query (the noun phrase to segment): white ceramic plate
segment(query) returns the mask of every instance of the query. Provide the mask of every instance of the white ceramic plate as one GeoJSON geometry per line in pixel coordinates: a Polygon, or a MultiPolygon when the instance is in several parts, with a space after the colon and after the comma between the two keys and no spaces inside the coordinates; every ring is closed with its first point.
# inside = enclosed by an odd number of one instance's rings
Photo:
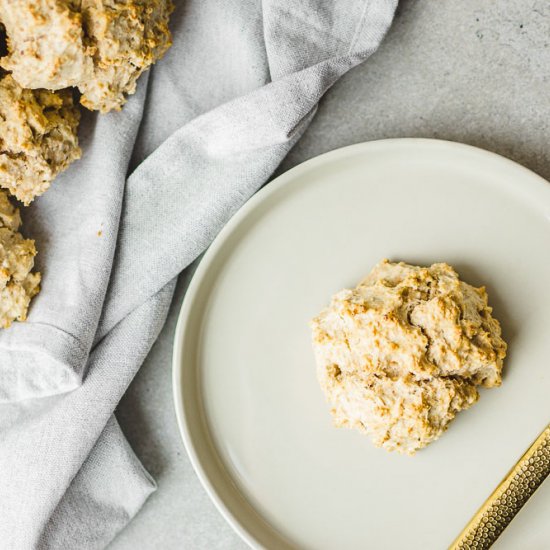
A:
{"type": "MultiPolygon", "coordinates": [[[[340,149],[306,162],[273,181],[246,204],[218,236],[201,263],[187,292],[177,329],[174,354],[174,398],[183,438],[200,479],[223,514],[250,545],[269,548],[358,549],[445,549],[550,419],[550,336],[548,332],[550,305],[550,186],[535,174],[502,157],[468,146],[435,140],[403,139],[367,143],[340,149]],[[487,286],[496,317],[501,321],[509,349],[502,388],[484,391],[478,404],[459,415],[441,439],[412,458],[376,449],[364,435],[332,427],[327,407],[317,383],[308,322],[340,288],[353,286],[383,257],[419,264],[447,261],[471,284],[487,286]]],[[[546,548],[550,537],[550,492],[547,481],[503,535],[500,548],[546,548]]]]}

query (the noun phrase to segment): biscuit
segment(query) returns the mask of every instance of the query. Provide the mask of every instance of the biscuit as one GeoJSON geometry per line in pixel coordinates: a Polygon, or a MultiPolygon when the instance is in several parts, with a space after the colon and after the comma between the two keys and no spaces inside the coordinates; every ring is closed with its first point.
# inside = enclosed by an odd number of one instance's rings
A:
{"type": "Polygon", "coordinates": [[[82,94],[81,103],[89,109],[104,112],[120,109],[126,100],[126,95],[134,93],[139,75],[162,56],[171,45],[171,35],[167,25],[173,6],[170,0],[0,0],[0,19],[6,27],[8,39],[8,55],[1,60],[2,67],[12,72],[14,79],[24,88],[56,90],[73,86],[78,87],[82,94]]]}
{"type": "Polygon", "coordinates": [[[506,354],[506,343],[502,340],[500,324],[492,317],[485,288],[476,288],[461,281],[451,266],[443,263],[420,267],[383,260],[354,290],[343,290],[334,296],[329,307],[312,321],[313,341],[320,384],[331,407],[336,425],[357,428],[369,434],[375,445],[407,454],[411,454],[438,438],[458,412],[472,405],[478,398],[477,386],[490,388],[500,385],[503,361],[506,354]]]}
{"type": "Polygon", "coordinates": [[[126,100],[125,95],[135,93],[137,80],[143,72],[164,55],[171,44],[171,35],[167,25],[173,6],[171,2],[164,0],[120,0],[116,1],[94,0],[82,0],[82,15],[86,32],[89,38],[89,48],[93,53],[93,67],[92,74],[77,85],[82,93],[81,103],[89,109],[104,112],[120,109],[126,100]]]}
{"type": "Polygon", "coordinates": [[[74,104],[71,90],[52,92],[40,89],[36,90],[23,89],[11,76],[5,74],[0,80],[0,186],[7,189],[18,199],[27,205],[36,197],[48,189],[54,178],[72,162],[80,157],[81,153],[78,143],[77,131],[80,115],[78,108],[74,104]]]}

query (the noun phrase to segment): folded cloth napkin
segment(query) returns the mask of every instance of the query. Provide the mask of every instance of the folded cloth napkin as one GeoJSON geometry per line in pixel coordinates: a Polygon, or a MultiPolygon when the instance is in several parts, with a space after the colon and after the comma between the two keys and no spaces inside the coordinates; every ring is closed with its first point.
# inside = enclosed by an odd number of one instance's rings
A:
{"type": "Polygon", "coordinates": [[[0,543],[5,548],[103,548],[133,516],[155,486],[129,448],[112,413],[150,348],[165,321],[177,277],[208,245],[231,216],[266,181],[308,125],[324,92],[345,72],[375,52],[391,22],[398,0],[181,0],[173,16],[174,47],[140,84],[136,93],[121,112],[102,116],[86,113],[80,130],[84,157],[57,180],[51,189],[24,213],[26,233],[37,240],[39,269],[43,272],[42,293],[33,301],[28,322],[15,325],[0,334],[0,543]]]}

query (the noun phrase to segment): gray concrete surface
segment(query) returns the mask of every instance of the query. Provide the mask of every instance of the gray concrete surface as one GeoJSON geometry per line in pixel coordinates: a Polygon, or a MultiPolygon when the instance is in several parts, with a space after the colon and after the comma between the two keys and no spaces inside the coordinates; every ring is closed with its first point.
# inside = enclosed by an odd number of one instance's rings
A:
{"type": "MultiPolygon", "coordinates": [[[[479,146],[510,157],[550,180],[550,3],[546,0],[506,0],[481,2],[474,0],[402,0],[394,25],[380,50],[365,64],[349,73],[327,94],[311,127],[282,165],[279,172],[329,150],[354,143],[390,137],[432,137],[457,141],[479,146]]],[[[119,406],[118,418],[133,448],[160,486],[127,529],[111,544],[111,550],[157,549],[240,549],[246,547],[218,513],[198,482],[181,443],[173,411],[171,391],[171,350],[176,321],[186,282],[180,281],[168,322],[153,350],[119,406]]],[[[510,548],[503,536],[501,548],[510,548]]],[[[548,481],[540,491],[550,490],[548,481]]]]}

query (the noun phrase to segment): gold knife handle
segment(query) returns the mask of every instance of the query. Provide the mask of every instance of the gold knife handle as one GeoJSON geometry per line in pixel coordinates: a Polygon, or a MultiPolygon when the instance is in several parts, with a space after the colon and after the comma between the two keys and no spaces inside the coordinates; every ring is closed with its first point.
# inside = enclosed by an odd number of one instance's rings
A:
{"type": "Polygon", "coordinates": [[[550,424],[549,424],[473,517],[468,524],[449,548],[449,550],[484,550],[489,549],[523,506],[536,490],[550,474],[550,424]]]}

